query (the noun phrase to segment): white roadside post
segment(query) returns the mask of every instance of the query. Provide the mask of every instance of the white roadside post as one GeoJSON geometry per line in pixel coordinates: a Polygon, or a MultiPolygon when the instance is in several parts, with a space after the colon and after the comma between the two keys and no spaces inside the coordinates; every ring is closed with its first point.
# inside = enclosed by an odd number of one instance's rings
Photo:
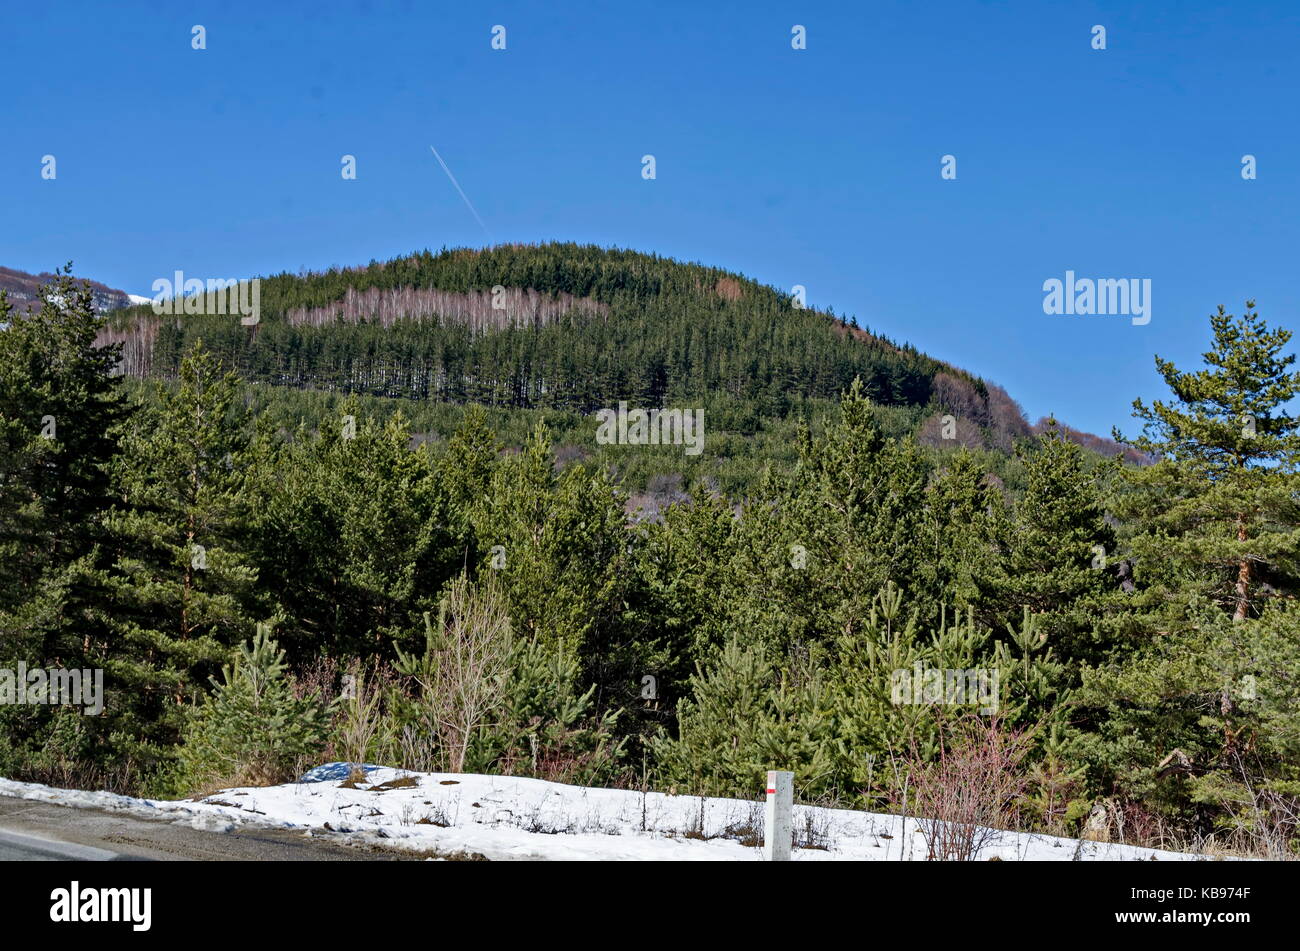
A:
{"type": "Polygon", "coordinates": [[[790,861],[793,835],[792,805],[793,797],[793,772],[772,770],[767,773],[765,820],[764,853],[766,861],[790,861]]]}

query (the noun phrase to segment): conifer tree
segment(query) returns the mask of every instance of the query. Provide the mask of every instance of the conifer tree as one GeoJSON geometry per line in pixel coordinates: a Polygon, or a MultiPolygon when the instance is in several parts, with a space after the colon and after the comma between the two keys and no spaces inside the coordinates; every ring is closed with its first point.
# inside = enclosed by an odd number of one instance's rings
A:
{"type": "Polygon", "coordinates": [[[889,580],[911,593],[922,583],[920,539],[929,467],[913,439],[894,440],[883,433],[861,382],[856,380],[842,400],[839,416],[815,439],[807,429],[799,436],[799,466],[788,476],[773,472],[746,509],[737,529],[737,558],[732,584],[725,592],[735,629],[747,639],[764,641],[779,656],[791,647],[830,641],[837,633],[863,625],[877,591],[889,580]]]}
{"type": "Polygon", "coordinates": [[[1222,306],[1210,318],[1215,344],[1203,356],[1207,368],[1182,372],[1170,361],[1156,357],[1156,366],[1171,392],[1172,401],[1134,402],[1134,415],[1146,423],[1132,444],[1155,459],[1155,465],[1125,471],[1129,491],[1121,500],[1121,514],[1142,519],[1142,530],[1130,542],[1139,567],[1139,583],[1158,585],[1170,598],[1185,580],[1196,594],[1229,611],[1236,622],[1258,613],[1261,602],[1274,594],[1293,593],[1300,576],[1300,520],[1296,494],[1300,481],[1300,422],[1287,411],[1287,404],[1300,393],[1300,372],[1290,370],[1297,356],[1283,353],[1293,334],[1284,328],[1269,329],[1250,300],[1242,317],[1227,314],[1222,306]]]}
{"type": "Polygon", "coordinates": [[[436,604],[437,591],[460,569],[465,557],[462,531],[449,523],[447,498],[427,449],[412,451],[410,425],[401,412],[382,422],[364,412],[352,396],[325,418],[315,434],[301,429],[260,488],[255,530],[258,555],[268,586],[279,593],[288,617],[281,637],[291,659],[298,663],[323,653],[333,656],[387,656],[392,642],[412,639],[422,613],[436,604]]]}
{"type": "Polygon", "coordinates": [[[492,476],[491,487],[473,517],[483,571],[495,571],[510,606],[510,615],[521,638],[537,637],[550,646],[563,639],[599,667],[619,619],[620,594],[626,572],[627,544],[621,501],[607,474],[574,467],[557,473],[551,455],[549,430],[540,424],[521,453],[500,462],[492,476]]]}
{"type": "MultiPolygon", "coordinates": [[[[119,450],[121,425],[130,412],[114,374],[120,348],[93,345],[104,320],[95,312],[92,288],[70,277],[71,264],[40,289],[40,308],[30,314],[17,314],[0,292],[0,665],[12,669],[19,660],[31,667],[95,667],[91,652],[104,633],[100,616],[106,597],[98,571],[103,562],[104,517],[111,495],[111,468],[119,450]]],[[[107,776],[98,770],[106,722],[49,706],[0,706],[0,773],[42,781],[73,776],[78,781],[118,785],[122,775],[107,776]]]]}
{"type": "Polygon", "coordinates": [[[258,624],[253,637],[239,647],[232,662],[224,665],[221,679],[212,678],[213,691],[187,722],[175,780],[178,792],[192,792],[215,783],[235,785],[272,785],[294,779],[296,771],[324,747],[329,709],[314,691],[298,697],[287,669],[284,653],[272,638],[269,625],[258,624]]]}
{"type": "Polygon", "coordinates": [[[1299,390],[1300,375],[1288,370],[1296,357],[1282,354],[1291,333],[1268,328],[1249,302],[1242,318],[1220,311],[1211,317],[1214,345],[1205,355],[1207,369],[1189,372],[1157,357],[1157,366],[1172,392],[1173,401],[1134,402],[1135,415],[1147,423],[1134,445],[1154,457],[1153,465],[1125,470],[1112,506],[1126,526],[1124,542],[1134,562],[1134,591],[1111,599],[1112,627],[1123,634],[1108,662],[1086,670],[1078,701],[1084,727],[1077,741],[1094,789],[1120,792],[1210,831],[1216,822],[1272,822],[1265,799],[1300,793],[1294,761],[1295,690],[1290,670],[1297,646],[1297,558],[1300,554],[1300,484],[1297,480],[1298,423],[1284,408],[1299,390]],[[1172,773],[1159,768],[1176,758],[1172,773]]]}
{"type": "Polygon", "coordinates": [[[99,597],[92,580],[95,547],[102,539],[102,515],[110,500],[110,465],[118,452],[120,425],[129,413],[114,373],[119,348],[93,346],[103,319],[95,313],[92,288],[70,277],[71,264],[40,289],[40,309],[28,315],[18,315],[0,294],[0,380],[0,622],[11,650],[22,640],[30,661],[60,657],[73,663],[87,634],[87,610],[99,597]]]}
{"type": "Polygon", "coordinates": [[[1041,628],[1059,655],[1068,660],[1095,657],[1098,647],[1094,633],[1092,602],[1102,595],[1111,581],[1105,569],[1116,553],[1114,531],[1106,519],[1096,475],[1085,470],[1083,449],[1067,440],[1052,420],[1048,428],[1033,441],[1021,444],[1016,451],[1025,468],[1026,489],[1012,509],[1010,523],[1002,531],[1006,546],[1000,578],[995,582],[993,598],[999,606],[998,629],[1017,623],[1025,609],[1040,617],[1041,628]]]}
{"type": "Polygon", "coordinates": [[[927,488],[923,522],[919,540],[923,554],[918,595],[925,595],[932,603],[954,609],[964,609],[968,606],[983,607],[1000,568],[999,530],[1005,525],[1004,500],[1000,492],[991,486],[973,454],[963,448],[951,454],[943,468],[934,474],[927,488]]]}
{"type": "Polygon", "coordinates": [[[117,557],[103,576],[108,595],[102,609],[108,633],[103,646],[110,701],[121,731],[144,742],[174,742],[182,721],[184,706],[200,700],[209,677],[227,660],[233,647],[252,634],[256,621],[275,612],[270,600],[255,590],[257,575],[249,560],[244,529],[248,517],[249,435],[234,373],[224,372],[215,356],[197,343],[182,361],[176,390],[160,389],[156,405],[135,415],[125,439],[126,451],[117,469],[121,501],[106,521],[117,557]]]}

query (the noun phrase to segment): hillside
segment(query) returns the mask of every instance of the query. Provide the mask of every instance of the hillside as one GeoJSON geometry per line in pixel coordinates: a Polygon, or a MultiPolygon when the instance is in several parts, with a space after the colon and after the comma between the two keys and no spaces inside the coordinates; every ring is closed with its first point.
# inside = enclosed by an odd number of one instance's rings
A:
{"type": "MultiPolygon", "coordinates": [[[[423,252],[381,263],[300,275],[280,274],[261,281],[259,322],[249,327],[227,315],[158,316],[146,305],[116,314],[99,342],[123,344],[123,369],[130,375],[173,377],[185,349],[199,337],[250,382],[412,400],[526,409],[554,409],[586,414],[626,399],[633,406],[718,406],[769,419],[799,414],[807,401],[834,400],[859,376],[869,397],[881,405],[930,409],[917,433],[924,443],[941,444],[941,415],[956,416],[956,443],[1003,450],[1034,430],[1005,390],[829,312],[800,308],[780,290],[719,269],[628,251],[568,243],[423,252]]],[[[1103,454],[1121,450],[1110,441],[1078,433],[1103,454]]]]}
{"type": "MultiPolygon", "coordinates": [[[[36,274],[0,266],[0,290],[7,294],[9,302],[19,314],[28,313],[39,306],[39,288],[53,279],[54,275],[48,272],[36,274]]],[[[142,299],[121,290],[115,289],[96,281],[90,280],[96,309],[102,313],[130,306],[142,299]]]]}
{"type": "Polygon", "coordinates": [[[30,670],[88,671],[60,688],[60,709],[28,710],[28,680],[1,682],[0,774],[17,781],[100,788],[170,800],[288,782],[313,762],[378,763],[422,773],[523,777],[568,786],[743,800],[773,761],[792,774],[802,802],[874,815],[955,816],[964,824],[1066,838],[1083,831],[1140,846],[1275,856],[1295,853],[1296,685],[1273,674],[1294,667],[1300,587],[1296,420],[1282,409],[1300,392],[1288,330],[1270,328],[1254,309],[1213,315],[1206,371],[1159,364],[1176,403],[1134,404],[1154,466],[1114,467],[1052,430],[1015,448],[951,452],[951,444],[1010,435],[992,424],[1013,404],[980,380],[834,317],[789,306],[776,291],[707,269],[616,252],[550,247],[427,255],[355,272],[269,279],[265,319],[245,327],[236,315],[163,320],[146,309],[101,317],[68,276],[0,336],[0,632],[30,670]],[[618,391],[658,358],[660,400],[707,412],[709,444],[604,438],[586,409],[618,391]],[[136,364],[170,384],[121,377],[117,354],[94,343],[115,334],[133,346],[136,364]],[[175,372],[167,354],[204,324],[224,360],[196,340],[175,372]],[[642,486],[658,514],[628,517],[642,486]],[[840,400],[824,396],[853,374],[840,400]]]}

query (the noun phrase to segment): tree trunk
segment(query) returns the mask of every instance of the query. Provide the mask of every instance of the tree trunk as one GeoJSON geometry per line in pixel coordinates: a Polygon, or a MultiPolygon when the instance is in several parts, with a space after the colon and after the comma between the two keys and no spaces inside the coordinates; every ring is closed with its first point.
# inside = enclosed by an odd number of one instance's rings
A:
{"type": "MultiPolygon", "coordinates": [[[[1238,575],[1235,587],[1237,601],[1233,621],[1238,622],[1247,619],[1249,585],[1251,578],[1251,565],[1248,559],[1243,558],[1239,565],[1238,575]]],[[[1245,542],[1248,538],[1245,523],[1245,514],[1240,514],[1237,519],[1237,537],[1240,542],[1245,542]]]]}

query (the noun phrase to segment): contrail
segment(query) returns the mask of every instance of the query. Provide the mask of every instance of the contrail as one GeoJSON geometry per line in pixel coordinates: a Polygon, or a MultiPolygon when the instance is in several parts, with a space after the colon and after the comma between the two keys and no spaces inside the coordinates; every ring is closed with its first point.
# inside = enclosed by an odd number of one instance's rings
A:
{"type": "Polygon", "coordinates": [[[489,241],[493,240],[491,234],[476,210],[454,176],[450,169],[435,148],[431,145],[431,149],[447,176],[474,217],[487,236],[489,241]]]}

